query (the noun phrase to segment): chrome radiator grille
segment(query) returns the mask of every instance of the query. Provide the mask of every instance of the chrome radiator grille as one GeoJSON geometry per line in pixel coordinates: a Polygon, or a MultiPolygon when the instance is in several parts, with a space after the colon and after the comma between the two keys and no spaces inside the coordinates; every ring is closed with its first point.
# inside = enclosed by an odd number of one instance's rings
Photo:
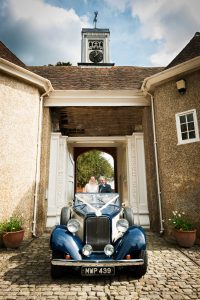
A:
{"type": "Polygon", "coordinates": [[[94,251],[103,251],[106,244],[110,243],[110,229],[111,231],[110,225],[110,221],[108,217],[88,217],[85,222],[86,236],[86,243],[92,245],[94,251]]]}

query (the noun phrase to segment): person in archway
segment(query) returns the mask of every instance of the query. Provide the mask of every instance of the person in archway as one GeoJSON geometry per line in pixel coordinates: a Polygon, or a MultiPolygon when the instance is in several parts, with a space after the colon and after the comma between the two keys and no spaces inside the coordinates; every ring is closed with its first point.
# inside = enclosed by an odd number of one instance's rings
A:
{"type": "Polygon", "coordinates": [[[98,193],[99,191],[99,189],[96,178],[94,177],[96,176],[91,176],[89,182],[85,185],[84,192],[91,193],[98,193]]]}
{"type": "Polygon", "coordinates": [[[112,189],[110,184],[107,183],[105,177],[101,176],[100,175],[99,182],[99,192],[102,193],[112,193],[112,189]]]}

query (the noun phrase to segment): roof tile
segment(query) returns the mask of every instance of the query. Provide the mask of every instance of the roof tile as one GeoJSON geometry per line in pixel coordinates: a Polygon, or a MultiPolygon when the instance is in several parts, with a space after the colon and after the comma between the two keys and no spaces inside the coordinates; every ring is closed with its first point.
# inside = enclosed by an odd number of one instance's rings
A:
{"type": "Polygon", "coordinates": [[[26,65],[13,53],[0,41],[0,57],[19,66],[22,67],[26,68],[26,65]]]}
{"type": "Polygon", "coordinates": [[[150,76],[163,70],[163,68],[155,67],[139,67],[129,66],[125,67],[121,66],[108,68],[83,68],[75,66],[60,66],[62,67],[54,66],[33,66],[28,68],[29,70],[41,76],[50,80],[55,90],[61,90],[113,90],[120,89],[124,90],[133,89],[138,89],[141,87],[142,83],[145,78],[150,76]]]}
{"type": "Polygon", "coordinates": [[[200,32],[196,32],[194,36],[190,41],[183,49],[172,61],[165,69],[168,69],[177,65],[181,63],[185,62],[198,56],[200,56],[200,32]]]}

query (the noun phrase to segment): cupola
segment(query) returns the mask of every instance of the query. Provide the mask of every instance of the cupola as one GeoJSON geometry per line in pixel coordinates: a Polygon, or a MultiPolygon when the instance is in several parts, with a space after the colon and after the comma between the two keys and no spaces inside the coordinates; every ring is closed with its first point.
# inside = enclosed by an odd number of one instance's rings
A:
{"type": "Polygon", "coordinates": [[[110,39],[110,30],[108,29],[97,28],[96,25],[98,12],[94,12],[95,15],[94,20],[94,28],[83,28],[82,31],[81,53],[81,63],[78,63],[79,66],[89,66],[89,67],[93,66],[97,67],[100,66],[114,66],[114,63],[110,63],[109,43],[110,39]]]}

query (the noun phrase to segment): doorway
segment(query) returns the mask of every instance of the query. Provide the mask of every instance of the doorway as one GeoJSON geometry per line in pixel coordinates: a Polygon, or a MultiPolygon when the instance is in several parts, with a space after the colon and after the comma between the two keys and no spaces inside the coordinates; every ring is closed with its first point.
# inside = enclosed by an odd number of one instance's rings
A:
{"type": "MultiPolygon", "coordinates": [[[[83,191],[83,188],[91,176],[95,176],[97,180],[101,176],[105,176],[109,182],[112,186],[113,191],[118,192],[117,177],[117,147],[100,147],[75,147],[74,150],[75,173],[75,191],[80,190],[78,191],[83,191]],[[82,176],[84,175],[84,178],[79,178],[80,173],[77,173],[82,171],[78,170],[79,162],[83,155],[84,160],[88,160],[88,166],[85,166],[82,176]],[[90,159],[94,160],[94,159],[98,160],[95,162],[90,162],[90,159]],[[108,162],[108,157],[110,158],[110,162],[108,162]],[[105,162],[106,166],[103,165],[105,162]],[[78,185],[79,182],[79,187],[78,185]],[[87,167],[87,171],[86,168],[87,167]]],[[[85,163],[83,160],[83,164],[85,163]]]]}
{"type": "Polygon", "coordinates": [[[149,226],[149,216],[147,198],[146,178],[144,153],[143,134],[141,133],[137,133],[130,136],[112,137],[68,137],[64,136],[60,133],[52,133],[51,139],[50,162],[48,196],[47,227],[51,227],[59,223],[61,208],[72,203],[74,198],[76,177],[75,169],[77,157],[86,151],[97,149],[103,152],[109,153],[113,157],[114,163],[114,169],[115,191],[119,193],[121,201],[125,203],[125,205],[131,207],[133,211],[136,223],[148,228],[149,226]]]}

